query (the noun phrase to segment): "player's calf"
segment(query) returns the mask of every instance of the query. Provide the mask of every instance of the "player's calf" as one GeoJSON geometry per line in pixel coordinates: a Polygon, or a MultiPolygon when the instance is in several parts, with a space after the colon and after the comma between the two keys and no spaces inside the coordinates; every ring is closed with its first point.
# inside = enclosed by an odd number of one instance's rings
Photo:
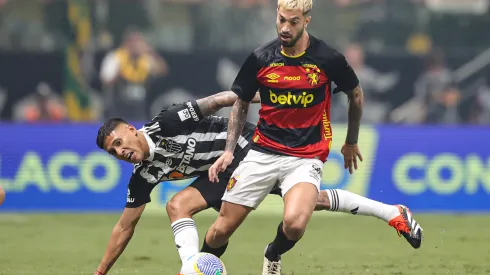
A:
{"type": "Polygon", "coordinates": [[[356,215],[371,216],[384,220],[389,225],[396,229],[399,235],[403,235],[405,238],[413,248],[419,248],[422,241],[422,229],[418,223],[413,218],[412,214],[407,207],[400,205],[389,205],[363,197],[345,190],[335,189],[320,190],[315,210],[326,210],[334,212],[339,212],[348,213],[356,215]]]}
{"type": "Polygon", "coordinates": [[[281,255],[293,248],[296,243],[303,235],[315,207],[318,196],[318,189],[314,184],[302,182],[304,183],[298,183],[288,190],[284,197],[284,218],[278,228],[276,237],[272,243],[270,243],[266,250],[265,257],[271,262],[279,262],[281,255]]]}
{"type": "Polygon", "coordinates": [[[332,209],[331,208],[331,206],[329,198],[326,190],[321,190],[318,195],[318,197],[317,202],[315,207],[315,211],[328,210],[332,209]]]}
{"type": "Polygon", "coordinates": [[[312,209],[308,209],[308,207],[297,209],[285,211],[283,221],[283,229],[285,234],[288,239],[297,241],[302,237],[306,229],[308,223],[311,216],[312,209]]]}
{"type": "Polygon", "coordinates": [[[166,205],[166,210],[170,220],[173,233],[174,233],[174,240],[182,262],[189,257],[199,252],[199,238],[196,225],[192,218],[193,215],[207,208],[207,204],[199,191],[192,187],[188,187],[175,195],[166,205]]]}
{"type": "Polygon", "coordinates": [[[388,222],[399,214],[398,208],[394,205],[390,205],[375,201],[348,191],[339,189],[327,189],[321,191],[318,198],[317,205],[315,209],[332,211],[333,212],[339,212],[362,215],[365,216],[373,216],[388,222]]]}
{"type": "Polygon", "coordinates": [[[227,247],[228,241],[231,236],[241,224],[252,209],[252,208],[228,202],[223,202],[221,208],[218,218],[210,228],[206,234],[201,252],[211,253],[220,258],[224,253],[227,247]]]}

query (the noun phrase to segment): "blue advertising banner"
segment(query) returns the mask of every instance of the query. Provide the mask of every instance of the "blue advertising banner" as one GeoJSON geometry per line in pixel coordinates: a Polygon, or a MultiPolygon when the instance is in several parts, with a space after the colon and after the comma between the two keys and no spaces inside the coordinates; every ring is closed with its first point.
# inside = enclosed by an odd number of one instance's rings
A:
{"type": "Polygon", "coordinates": [[[7,198],[0,210],[29,210],[34,211],[57,210],[110,210],[121,209],[124,205],[124,198],[127,192],[123,183],[129,176],[132,170],[130,164],[121,163],[97,147],[95,141],[98,129],[96,125],[65,124],[61,125],[20,124],[0,125],[0,132],[6,134],[0,136],[0,185],[7,191],[7,198]]]}
{"type": "MultiPolygon", "coordinates": [[[[342,188],[387,203],[402,203],[417,211],[451,211],[461,212],[490,211],[490,146],[486,145],[490,137],[490,127],[437,127],[393,126],[363,127],[361,131],[360,146],[365,160],[352,176],[343,167],[343,159],[340,150],[346,130],[343,126],[333,125],[334,137],[333,150],[324,168],[322,188],[342,188]]],[[[8,134],[0,135],[0,184],[7,192],[7,198],[0,211],[119,211],[123,209],[126,199],[128,180],[132,171],[132,165],[116,160],[96,146],[95,139],[99,124],[0,124],[0,132],[8,134]]],[[[193,181],[185,180],[177,182],[163,182],[152,192],[152,201],[146,209],[162,211],[168,199],[193,181]]]]}
{"type": "Polygon", "coordinates": [[[490,127],[462,127],[420,126],[392,127],[384,126],[376,128],[379,134],[379,142],[368,194],[370,198],[391,203],[402,203],[410,206],[413,210],[426,211],[459,211],[463,212],[484,211],[490,211],[490,147],[488,143],[490,136],[490,127]]]}

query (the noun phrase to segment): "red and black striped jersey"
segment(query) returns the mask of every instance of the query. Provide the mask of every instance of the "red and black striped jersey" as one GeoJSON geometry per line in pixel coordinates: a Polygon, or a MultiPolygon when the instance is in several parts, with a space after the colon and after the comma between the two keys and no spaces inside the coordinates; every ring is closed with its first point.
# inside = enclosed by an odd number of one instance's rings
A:
{"type": "Polygon", "coordinates": [[[310,44],[304,53],[293,57],[287,56],[282,52],[279,39],[274,40],[256,49],[246,60],[240,70],[232,86],[232,90],[242,99],[250,102],[258,89],[261,97],[261,108],[259,112],[259,121],[253,139],[252,148],[260,151],[309,158],[318,158],[325,161],[329,153],[332,140],[332,130],[330,124],[330,109],[331,87],[332,82],[344,90],[353,90],[360,82],[342,54],[322,41],[310,35],[310,44]]]}

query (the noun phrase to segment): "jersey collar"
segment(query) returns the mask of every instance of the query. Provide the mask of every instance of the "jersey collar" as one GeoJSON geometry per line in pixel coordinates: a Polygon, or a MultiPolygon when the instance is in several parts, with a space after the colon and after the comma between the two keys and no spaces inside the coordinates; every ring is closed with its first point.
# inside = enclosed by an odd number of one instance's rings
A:
{"type": "Polygon", "coordinates": [[[153,161],[155,149],[156,149],[156,145],[155,144],[148,134],[145,132],[143,132],[145,138],[148,144],[149,149],[150,153],[150,156],[146,159],[145,160],[149,161],[153,161]]]}

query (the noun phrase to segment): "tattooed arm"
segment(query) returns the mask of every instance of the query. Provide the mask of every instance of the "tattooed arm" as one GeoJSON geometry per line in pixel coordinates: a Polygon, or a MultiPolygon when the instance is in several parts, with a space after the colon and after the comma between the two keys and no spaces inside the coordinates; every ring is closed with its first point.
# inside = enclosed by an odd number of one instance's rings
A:
{"type": "MultiPolygon", "coordinates": [[[[197,100],[199,108],[204,116],[211,115],[225,107],[229,107],[234,106],[233,104],[237,101],[238,97],[234,92],[230,91],[225,91],[197,100]]],[[[250,103],[260,103],[260,95],[258,91],[250,103]]]]}
{"type": "Polygon", "coordinates": [[[353,145],[357,144],[358,140],[360,125],[362,115],[363,95],[363,91],[359,84],[353,90],[346,93],[348,97],[349,102],[348,113],[348,127],[346,139],[346,144],[353,145]]]}
{"type": "Polygon", "coordinates": [[[225,152],[233,153],[239,137],[242,131],[245,124],[250,103],[241,99],[237,99],[233,105],[229,120],[228,127],[227,139],[226,141],[225,152]]]}
{"type": "Polygon", "coordinates": [[[236,95],[229,119],[226,144],[224,152],[208,170],[208,174],[210,182],[219,182],[218,173],[226,170],[227,166],[231,164],[233,160],[233,154],[246,120],[249,106],[251,101],[255,100],[257,103],[257,92],[260,86],[257,80],[257,74],[260,63],[255,53],[250,54],[242,66],[232,86],[232,90],[236,95]]]}
{"type": "Polygon", "coordinates": [[[232,108],[229,120],[228,127],[227,135],[226,144],[224,152],[216,162],[210,167],[208,171],[209,179],[212,182],[219,182],[218,173],[226,170],[227,166],[231,164],[233,160],[233,154],[239,138],[243,128],[246,121],[249,105],[250,103],[239,98],[235,102],[232,108]]]}

